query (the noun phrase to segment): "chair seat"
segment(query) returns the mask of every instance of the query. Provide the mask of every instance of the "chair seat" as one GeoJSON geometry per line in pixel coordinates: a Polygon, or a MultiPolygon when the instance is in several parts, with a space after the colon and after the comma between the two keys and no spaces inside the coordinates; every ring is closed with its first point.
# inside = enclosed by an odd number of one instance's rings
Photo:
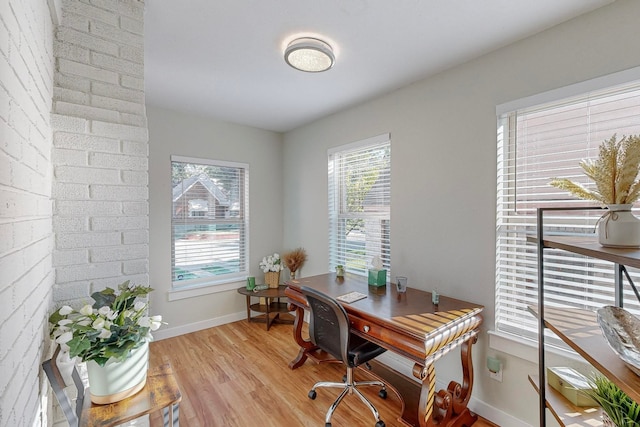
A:
{"type": "Polygon", "coordinates": [[[386,351],[386,349],[381,347],[374,343],[366,340],[356,335],[351,334],[350,341],[350,347],[353,347],[348,351],[349,365],[351,367],[356,367],[373,359],[386,351]]]}

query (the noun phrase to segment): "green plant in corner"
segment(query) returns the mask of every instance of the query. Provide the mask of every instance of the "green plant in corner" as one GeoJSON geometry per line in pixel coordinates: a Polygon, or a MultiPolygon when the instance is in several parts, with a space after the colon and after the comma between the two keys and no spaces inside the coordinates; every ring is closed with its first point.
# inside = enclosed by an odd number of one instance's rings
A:
{"type": "Polygon", "coordinates": [[[127,358],[131,350],[152,339],[151,332],[157,330],[163,322],[161,315],[147,316],[148,303],[138,299],[148,295],[152,288],[139,285],[132,285],[127,281],[118,286],[118,291],[108,287],[101,291],[92,293],[93,304],[87,304],[78,310],[66,305],[57,310],[48,319],[52,326],[51,335],[63,350],[69,351],[70,358],[79,356],[83,362],[93,360],[102,367],[111,358],[121,361],[127,358]]]}
{"type": "Polygon", "coordinates": [[[596,375],[590,382],[591,388],[583,392],[592,398],[601,406],[603,410],[611,419],[616,426],[621,427],[640,427],[640,405],[634,401],[616,385],[604,376],[596,375]]]}
{"type": "Polygon", "coordinates": [[[599,157],[595,160],[591,159],[581,160],[580,165],[587,177],[594,181],[596,189],[589,189],[566,178],[553,178],[550,184],[555,187],[566,190],[581,199],[598,201],[604,204],[633,204],[640,196],[640,180],[638,176],[640,169],[640,135],[633,135],[625,137],[617,141],[615,133],[609,140],[605,140],[599,147],[599,157]]]}

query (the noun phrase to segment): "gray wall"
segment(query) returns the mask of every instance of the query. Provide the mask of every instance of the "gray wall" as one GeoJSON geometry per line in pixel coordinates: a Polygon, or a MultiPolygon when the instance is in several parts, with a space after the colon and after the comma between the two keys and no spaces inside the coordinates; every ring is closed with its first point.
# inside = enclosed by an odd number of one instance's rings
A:
{"type": "MultiPolygon", "coordinates": [[[[284,223],[284,246],[303,245],[310,255],[304,275],[327,272],[327,183],[327,148],[390,131],[392,142],[392,200],[391,223],[392,249],[392,277],[399,274],[408,276],[410,285],[427,290],[437,286],[442,293],[485,305],[484,330],[492,329],[494,321],[496,168],[496,105],[505,102],[640,65],[639,30],[640,1],[619,0],[613,4],[385,96],[333,115],[285,134],[284,145],[284,223]]],[[[476,382],[474,397],[484,403],[483,410],[501,410],[533,425],[537,424],[537,397],[527,380],[527,374],[536,372],[535,364],[489,348],[487,335],[484,331],[475,349],[476,382]],[[486,374],[484,356],[488,353],[496,354],[505,361],[504,382],[491,381],[486,374]]],[[[445,377],[459,378],[456,358],[450,357],[436,368],[445,377]]],[[[515,425],[513,420],[506,419],[501,425],[515,425]]],[[[535,349],[525,350],[535,358],[535,349]]]]}
{"type": "Polygon", "coordinates": [[[262,274],[258,266],[263,256],[281,250],[283,233],[282,150],[282,138],[281,134],[149,106],[147,111],[150,131],[150,202],[150,284],[156,291],[151,294],[153,312],[162,314],[168,325],[154,336],[160,337],[173,335],[240,319],[245,315],[244,298],[236,292],[235,288],[245,285],[242,281],[232,285],[233,290],[201,295],[197,297],[168,301],[168,292],[171,287],[171,178],[170,155],[179,155],[189,157],[249,163],[250,244],[249,263],[251,274],[260,278],[262,274]]]}

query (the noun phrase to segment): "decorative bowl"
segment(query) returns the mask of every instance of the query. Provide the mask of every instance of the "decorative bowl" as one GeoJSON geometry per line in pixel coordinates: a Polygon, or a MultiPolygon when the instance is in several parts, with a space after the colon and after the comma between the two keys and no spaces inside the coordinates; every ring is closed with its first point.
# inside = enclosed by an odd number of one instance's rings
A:
{"type": "Polygon", "coordinates": [[[614,306],[605,306],[597,310],[597,320],[609,345],[636,375],[640,375],[640,319],[630,313],[622,308],[614,306]]]}

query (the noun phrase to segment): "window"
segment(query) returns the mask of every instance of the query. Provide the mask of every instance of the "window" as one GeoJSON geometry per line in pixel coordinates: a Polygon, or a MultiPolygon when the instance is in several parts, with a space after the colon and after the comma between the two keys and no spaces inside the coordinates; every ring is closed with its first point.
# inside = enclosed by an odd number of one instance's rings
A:
{"type": "Polygon", "coordinates": [[[329,151],[328,159],[329,241],[329,259],[331,272],[339,264],[343,265],[346,271],[366,276],[368,267],[375,257],[379,257],[389,275],[391,258],[390,237],[390,215],[391,173],[390,166],[391,146],[389,134],[386,134],[355,143],[335,148],[329,151]]]}
{"type": "Polygon", "coordinates": [[[207,284],[223,283],[244,278],[248,273],[247,263],[248,233],[248,166],[243,164],[196,159],[172,156],[172,280],[174,289],[182,289],[207,284]]]}
{"type": "MultiPolygon", "coordinates": [[[[552,177],[566,177],[588,186],[592,185],[579,166],[579,160],[597,157],[599,145],[615,133],[620,138],[627,135],[640,133],[640,82],[603,86],[601,79],[593,84],[601,87],[567,97],[556,97],[554,101],[519,107],[514,109],[506,108],[498,114],[497,238],[496,263],[496,330],[532,339],[537,338],[537,320],[526,311],[528,306],[537,304],[537,249],[535,245],[526,243],[526,236],[536,234],[536,207],[594,206],[599,205],[574,198],[564,191],[549,186],[552,177]]],[[[571,306],[594,310],[604,305],[614,304],[614,267],[612,263],[548,248],[545,252],[545,306],[571,306]]],[[[562,211],[545,213],[545,233],[594,233],[597,220],[603,212],[595,211],[562,211]]],[[[637,310],[640,306],[631,288],[625,281],[624,297],[626,309],[637,310]]],[[[638,271],[629,270],[636,284],[640,281],[638,271]]],[[[576,86],[566,89],[570,92],[580,88],[576,86]]],[[[557,92],[544,95],[552,98],[557,92]]]]}

